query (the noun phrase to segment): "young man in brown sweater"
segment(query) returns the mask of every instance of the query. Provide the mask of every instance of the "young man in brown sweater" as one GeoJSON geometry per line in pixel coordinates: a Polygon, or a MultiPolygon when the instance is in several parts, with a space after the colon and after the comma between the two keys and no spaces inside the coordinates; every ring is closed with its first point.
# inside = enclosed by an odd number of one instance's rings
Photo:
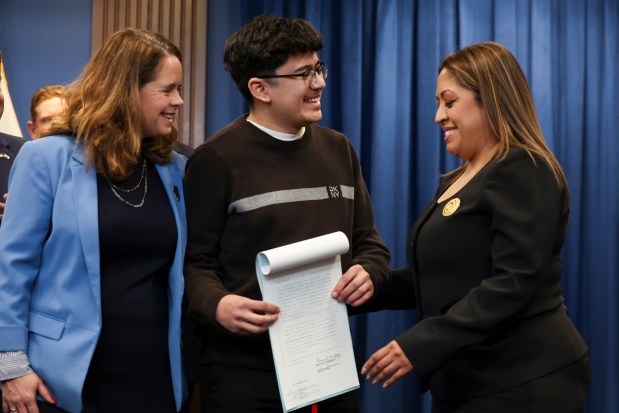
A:
{"type": "MultiPolygon", "coordinates": [[[[204,340],[202,353],[203,405],[209,413],[266,411],[282,412],[267,329],[277,320],[279,308],[262,300],[255,272],[255,256],[261,251],[341,230],[349,238],[350,250],[342,256],[343,275],[331,294],[335,300],[357,307],[380,291],[389,278],[389,253],[375,227],[371,202],[354,149],[344,134],[316,125],[322,119],[321,96],[326,85],[327,67],[316,55],[323,45],[321,35],[306,21],[267,15],[255,18],[228,39],[224,59],[226,67],[249,104],[250,111],[220,130],[196,151],[187,164],[185,186],[188,223],[188,242],[185,268],[187,296],[191,315],[199,321],[204,340]]],[[[318,403],[319,412],[359,412],[356,392],[350,392],[318,403]]]]}

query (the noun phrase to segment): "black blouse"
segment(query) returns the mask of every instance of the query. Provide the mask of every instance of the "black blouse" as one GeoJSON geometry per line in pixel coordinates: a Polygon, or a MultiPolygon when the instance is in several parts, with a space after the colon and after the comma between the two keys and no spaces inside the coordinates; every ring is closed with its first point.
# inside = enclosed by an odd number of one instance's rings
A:
{"type": "Polygon", "coordinates": [[[85,412],[114,411],[121,406],[126,411],[174,412],[175,408],[170,371],[168,345],[168,274],[173,260],[177,242],[176,224],[168,198],[154,164],[148,160],[142,178],[143,166],[141,160],[129,178],[114,188],[104,176],[97,176],[101,280],[102,331],[89,370],[83,395],[85,412]],[[132,207],[120,199],[137,206],[144,199],[142,207],[132,207]]]}

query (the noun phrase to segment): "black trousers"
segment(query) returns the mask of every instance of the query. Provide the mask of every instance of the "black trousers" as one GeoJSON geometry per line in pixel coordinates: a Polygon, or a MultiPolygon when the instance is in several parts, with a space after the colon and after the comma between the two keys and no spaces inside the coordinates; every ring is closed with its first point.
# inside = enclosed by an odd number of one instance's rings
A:
{"type": "Polygon", "coordinates": [[[433,399],[432,406],[432,413],[535,413],[579,413],[583,412],[588,391],[590,375],[588,354],[577,361],[561,369],[549,374],[495,394],[482,397],[459,400],[439,400],[433,399]]]}
{"type": "MultiPolygon", "coordinates": [[[[279,393],[275,372],[266,370],[255,369],[219,363],[210,363],[202,365],[201,380],[202,413],[238,413],[242,412],[263,413],[282,413],[283,409],[279,393]]],[[[352,391],[318,403],[318,413],[360,413],[357,391],[352,391]]],[[[311,413],[311,405],[295,411],[301,413],[311,413]]]]}
{"type": "Polygon", "coordinates": [[[66,413],[66,411],[51,404],[37,400],[38,410],[39,408],[39,413],[66,413]]]}

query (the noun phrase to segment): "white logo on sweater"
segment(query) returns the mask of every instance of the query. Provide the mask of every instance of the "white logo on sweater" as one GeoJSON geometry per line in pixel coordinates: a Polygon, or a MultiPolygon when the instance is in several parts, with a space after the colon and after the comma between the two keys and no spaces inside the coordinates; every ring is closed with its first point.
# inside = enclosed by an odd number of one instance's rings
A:
{"type": "Polygon", "coordinates": [[[337,198],[341,195],[340,194],[338,186],[329,186],[329,191],[332,198],[337,198]]]}

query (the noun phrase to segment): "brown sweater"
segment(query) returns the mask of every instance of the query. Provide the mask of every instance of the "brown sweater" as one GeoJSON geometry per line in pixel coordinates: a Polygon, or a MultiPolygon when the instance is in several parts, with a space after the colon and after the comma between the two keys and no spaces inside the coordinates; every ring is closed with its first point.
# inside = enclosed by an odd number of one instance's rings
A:
{"type": "Polygon", "coordinates": [[[261,296],[255,272],[255,256],[261,251],[341,230],[348,236],[351,248],[342,258],[343,270],[360,263],[371,276],[377,293],[389,278],[389,253],[374,225],[372,206],[354,149],[343,134],[317,125],[307,126],[304,138],[291,142],[279,141],[247,122],[245,115],[228,125],[197,149],[187,164],[185,179],[185,190],[188,226],[188,241],[185,265],[186,291],[191,315],[199,321],[204,341],[202,359],[258,368],[273,368],[268,332],[257,335],[238,335],[229,332],[217,324],[215,317],[216,308],[221,298],[231,293],[259,300],[261,296]]]}

